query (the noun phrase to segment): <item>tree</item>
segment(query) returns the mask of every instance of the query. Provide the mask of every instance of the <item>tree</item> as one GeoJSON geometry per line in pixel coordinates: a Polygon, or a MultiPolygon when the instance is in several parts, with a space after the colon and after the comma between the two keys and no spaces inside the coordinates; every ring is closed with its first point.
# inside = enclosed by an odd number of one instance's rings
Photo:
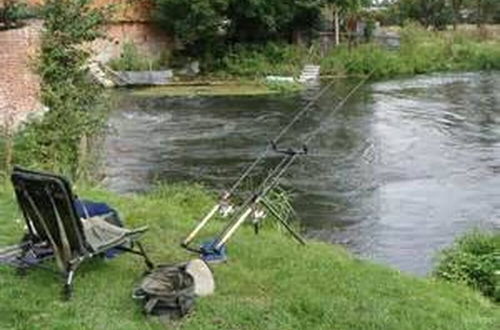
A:
{"type": "Polygon", "coordinates": [[[214,45],[237,43],[241,42],[254,43],[262,43],[270,40],[287,39],[297,30],[313,30],[318,24],[321,17],[321,9],[325,0],[195,0],[191,1],[179,0],[155,0],[154,16],[158,23],[175,36],[186,49],[187,54],[198,55],[203,54],[213,49],[214,45]]]}
{"type": "Polygon", "coordinates": [[[98,131],[103,126],[102,114],[99,110],[103,108],[103,88],[91,81],[86,64],[92,53],[83,45],[94,40],[101,35],[101,28],[105,15],[103,11],[91,6],[91,0],[46,0],[42,10],[44,21],[44,27],[41,38],[41,46],[37,66],[37,71],[41,79],[41,101],[49,109],[41,121],[33,121],[22,133],[24,147],[21,151],[31,165],[61,172],[75,176],[80,168],[81,142],[98,131]]]}
{"type": "Polygon", "coordinates": [[[180,0],[154,0],[155,4],[153,15],[156,21],[169,32],[175,36],[189,52],[194,55],[207,50],[217,41],[218,37],[224,28],[227,21],[226,11],[229,4],[228,0],[194,0],[190,1],[180,0]]]}
{"type": "Polygon", "coordinates": [[[448,0],[398,0],[395,4],[399,13],[401,23],[408,19],[416,20],[426,27],[433,27],[437,29],[443,29],[452,22],[452,12],[451,7],[448,2],[448,0]]]}
{"type": "Polygon", "coordinates": [[[457,29],[457,25],[459,21],[461,9],[462,9],[464,4],[464,0],[450,0],[453,13],[453,29],[455,30],[457,29]]]}
{"type": "Polygon", "coordinates": [[[474,0],[469,7],[475,7],[475,20],[479,29],[484,23],[493,22],[494,18],[500,9],[500,2],[497,0],[474,0]]]}
{"type": "Polygon", "coordinates": [[[265,42],[272,39],[289,39],[294,31],[309,31],[318,27],[321,15],[321,9],[323,4],[323,0],[230,0],[227,15],[229,22],[228,38],[233,41],[238,42],[265,42]]]}
{"type": "Polygon", "coordinates": [[[334,15],[335,44],[338,45],[340,42],[340,17],[343,16],[347,20],[360,10],[362,7],[370,5],[372,1],[370,0],[325,0],[325,5],[329,5],[334,15]]]}

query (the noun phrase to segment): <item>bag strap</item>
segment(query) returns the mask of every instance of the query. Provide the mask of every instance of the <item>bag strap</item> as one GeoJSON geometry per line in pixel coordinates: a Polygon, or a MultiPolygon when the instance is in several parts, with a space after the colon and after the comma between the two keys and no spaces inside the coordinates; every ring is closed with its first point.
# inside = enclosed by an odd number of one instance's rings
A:
{"type": "Polygon", "coordinates": [[[159,298],[152,298],[148,300],[144,306],[144,311],[145,309],[146,314],[153,314],[151,313],[154,308],[157,304],[159,300],[159,298]]]}

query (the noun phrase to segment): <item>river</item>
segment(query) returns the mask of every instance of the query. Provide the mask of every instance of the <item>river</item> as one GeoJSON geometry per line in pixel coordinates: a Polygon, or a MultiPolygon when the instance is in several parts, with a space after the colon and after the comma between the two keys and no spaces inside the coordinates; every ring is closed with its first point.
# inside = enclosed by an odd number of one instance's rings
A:
{"type": "MultiPolygon", "coordinates": [[[[500,227],[500,72],[437,74],[375,82],[366,85],[337,112],[333,111],[335,105],[357,81],[353,80],[339,80],[317,101],[313,109],[288,132],[280,145],[300,147],[303,140],[314,134],[307,156],[302,156],[292,167],[281,183],[293,192],[295,207],[309,237],[345,245],[357,255],[419,275],[427,274],[432,268],[433,259],[438,251],[451,243],[456,236],[475,227],[500,227]]],[[[110,132],[105,143],[105,185],[116,192],[146,191],[155,181],[199,181],[216,190],[227,188],[296,112],[314,97],[317,88],[289,96],[167,98],[160,96],[136,96],[132,90],[119,91],[120,99],[110,117],[110,132]]],[[[257,169],[254,183],[278,160],[278,155],[270,155],[257,169]]]]}

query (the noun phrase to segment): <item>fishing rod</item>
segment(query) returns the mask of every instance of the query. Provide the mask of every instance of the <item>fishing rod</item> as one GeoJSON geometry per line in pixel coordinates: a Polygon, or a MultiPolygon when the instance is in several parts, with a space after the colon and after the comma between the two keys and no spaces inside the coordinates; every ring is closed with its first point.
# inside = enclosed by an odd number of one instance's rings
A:
{"type": "MultiPolygon", "coordinates": [[[[262,194],[257,192],[263,191],[267,186],[269,181],[276,177],[277,175],[286,165],[288,161],[287,157],[284,157],[267,175],[258,187],[255,193],[245,201],[243,203],[233,214],[232,218],[223,230],[219,237],[226,237],[225,233],[227,233],[233,225],[234,223],[238,223],[237,219],[242,219],[241,222],[248,217],[252,210],[247,207],[256,203],[253,203],[259,200],[258,196],[262,194]]],[[[212,209],[191,233],[187,239],[193,238],[194,236],[215,213],[217,210],[216,208],[212,209]]],[[[202,249],[197,249],[189,247],[189,245],[183,245],[183,247],[193,252],[203,253],[202,249]]],[[[213,249],[212,243],[211,245],[205,247],[205,250],[209,249],[213,249]]],[[[277,151],[277,148],[274,143],[271,142],[271,144],[277,151]]],[[[213,242],[220,241],[223,239],[218,239],[213,242]]],[[[215,206],[217,207],[222,204],[219,203],[215,206]]],[[[306,152],[305,148],[303,152],[306,152]]]]}
{"type": "MultiPolygon", "coordinates": [[[[222,207],[229,204],[229,199],[237,189],[253,170],[268,154],[272,149],[273,144],[268,144],[265,150],[247,167],[243,173],[235,182],[230,189],[222,193],[219,200],[184,240],[181,244],[182,247],[189,249],[189,245],[200,231],[213,217],[218,211],[221,211],[222,207]]],[[[294,124],[306,113],[311,110],[321,96],[333,85],[335,81],[332,81],[324,87],[307,103],[305,107],[298,111],[292,119],[278,134],[271,142],[276,145],[279,141],[294,124]]]]}
{"type": "MultiPolygon", "coordinates": [[[[305,147],[300,151],[296,151],[291,148],[283,151],[277,149],[275,144],[273,144],[273,151],[281,152],[285,155],[277,166],[270,172],[266,178],[260,185],[258,189],[251,197],[246,200],[239,210],[245,210],[242,212],[240,211],[238,216],[233,217],[233,221],[231,221],[213,243],[213,249],[217,251],[221,249],[221,248],[251,213],[255,208],[255,206],[261,202],[262,198],[278,184],[279,180],[289,167],[297,156],[307,154],[307,148],[305,147]]],[[[294,237],[300,237],[297,233],[294,232],[292,228],[288,226],[287,229],[291,232],[294,237]]],[[[301,237],[298,241],[304,244],[305,242],[301,237]]]]}
{"type": "MultiPolygon", "coordinates": [[[[292,119],[278,134],[272,141],[272,143],[277,144],[279,141],[298,120],[306,113],[311,110],[316,103],[323,94],[333,85],[335,81],[332,81],[324,87],[309,101],[305,107],[298,111],[292,119]]],[[[231,195],[258,164],[259,162],[265,158],[272,148],[272,144],[268,144],[266,148],[248,167],[240,177],[236,181],[230,189],[229,188],[228,194],[231,195]]]]}
{"type": "MultiPolygon", "coordinates": [[[[297,151],[291,148],[285,149],[279,149],[276,142],[307,112],[311,109],[314,104],[326,91],[333,83],[332,81],[316,95],[302,110],[298,111],[294,117],[280,132],[275,139],[270,142],[266,148],[261,154],[245,171],[230,189],[222,194],[221,199],[209,212],[180,245],[189,250],[201,253],[206,256],[216,256],[225,257],[220,255],[226,243],[235,232],[245,221],[260,203],[274,215],[285,227],[299,243],[305,244],[304,239],[289,226],[279,215],[275,208],[268,202],[264,199],[265,195],[278,184],[279,180],[299,155],[307,154],[307,144],[324,129],[323,124],[305,140],[302,151],[297,151]],[[208,222],[223,205],[227,205],[230,197],[238,187],[264,157],[268,154],[270,150],[283,154],[284,156],[278,165],[272,170],[262,182],[257,190],[251,197],[247,199],[235,214],[232,219],[215,240],[206,244],[200,249],[194,249],[189,247],[189,245],[198,233],[208,222]]],[[[358,91],[366,82],[370,78],[374,71],[372,71],[354,87],[348,93],[333,109],[332,114],[344,106],[348,99],[358,91]]]]}

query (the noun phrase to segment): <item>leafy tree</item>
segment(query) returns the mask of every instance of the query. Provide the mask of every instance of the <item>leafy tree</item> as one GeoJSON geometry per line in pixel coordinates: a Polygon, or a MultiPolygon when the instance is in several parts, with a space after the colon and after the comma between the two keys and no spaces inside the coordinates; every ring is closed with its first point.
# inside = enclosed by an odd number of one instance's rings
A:
{"type": "Polygon", "coordinates": [[[194,0],[190,1],[180,0],[155,0],[155,8],[153,15],[157,22],[176,37],[191,54],[196,54],[210,48],[217,39],[225,25],[226,19],[226,11],[229,4],[228,0],[194,0]]]}
{"type": "Polygon", "coordinates": [[[324,0],[325,5],[329,6],[333,12],[334,18],[334,25],[336,45],[340,43],[340,21],[342,16],[344,21],[348,21],[354,18],[361,8],[365,6],[369,6],[372,2],[371,0],[324,0]]]}
{"type": "Polygon", "coordinates": [[[228,36],[231,40],[239,42],[264,42],[271,39],[285,38],[289,38],[294,31],[309,31],[318,26],[320,20],[321,10],[323,4],[323,0],[230,0],[227,15],[230,21],[229,32],[228,36]]]}
{"type": "Polygon", "coordinates": [[[221,44],[244,42],[264,42],[272,40],[289,38],[295,30],[311,30],[319,24],[321,11],[325,0],[195,0],[191,1],[177,0],[154,0],[156,5],[153,13],[156,20],[182,43],[188,54],[197,55],[204,54],[221,44]]]}
{"type": "Polygon", "coordinates": [[[439,29],[443,29],[452,22],[452,10],[448,0],[400,0],[394,3],[394,6],[396,6],[399,17],[400,24],[409,19],[417,21],[426,27],[433,27],[439,29]]]}
{"type": "Polygon", "coordinates": [[[460,12],[463,7],[464,3],[464,0],[450,0],[451,6],[451,8],[453,12],[453,29],[456,30],[458,22],[459,22],[460,18],[460,12]]]}
{"type": "Polygon", "coordinates": [[[101,109],[103,105],[103,88],[90,80],[86,64],[91,54],[84,44],[92,41],[101,35],[101,26],[104,21],[104,12],[91,6],[91,0],[47,0],[42,10],[44,21],[44,27],[41,39],[41,48],[37,65],[37,70],[41,78],[41,95],[42,103],[49,109],[41,121],[34,121],[23,131],[21,148],[19,158],[26,157],[25,161],[30,164],[57,171],[61,171],[73,176],[77,173],[81,160],[82,151],[80,147],[83,140],[97,132],[102,125],[101,109]]]}
{"type": "Polygon", "coordinates": [[[485,23],[494,22],[495,17],[500,10],[500,1],[496,0],[472,0],[468,6],[475,11],[475,21],[479,28],[485,23]]]}

